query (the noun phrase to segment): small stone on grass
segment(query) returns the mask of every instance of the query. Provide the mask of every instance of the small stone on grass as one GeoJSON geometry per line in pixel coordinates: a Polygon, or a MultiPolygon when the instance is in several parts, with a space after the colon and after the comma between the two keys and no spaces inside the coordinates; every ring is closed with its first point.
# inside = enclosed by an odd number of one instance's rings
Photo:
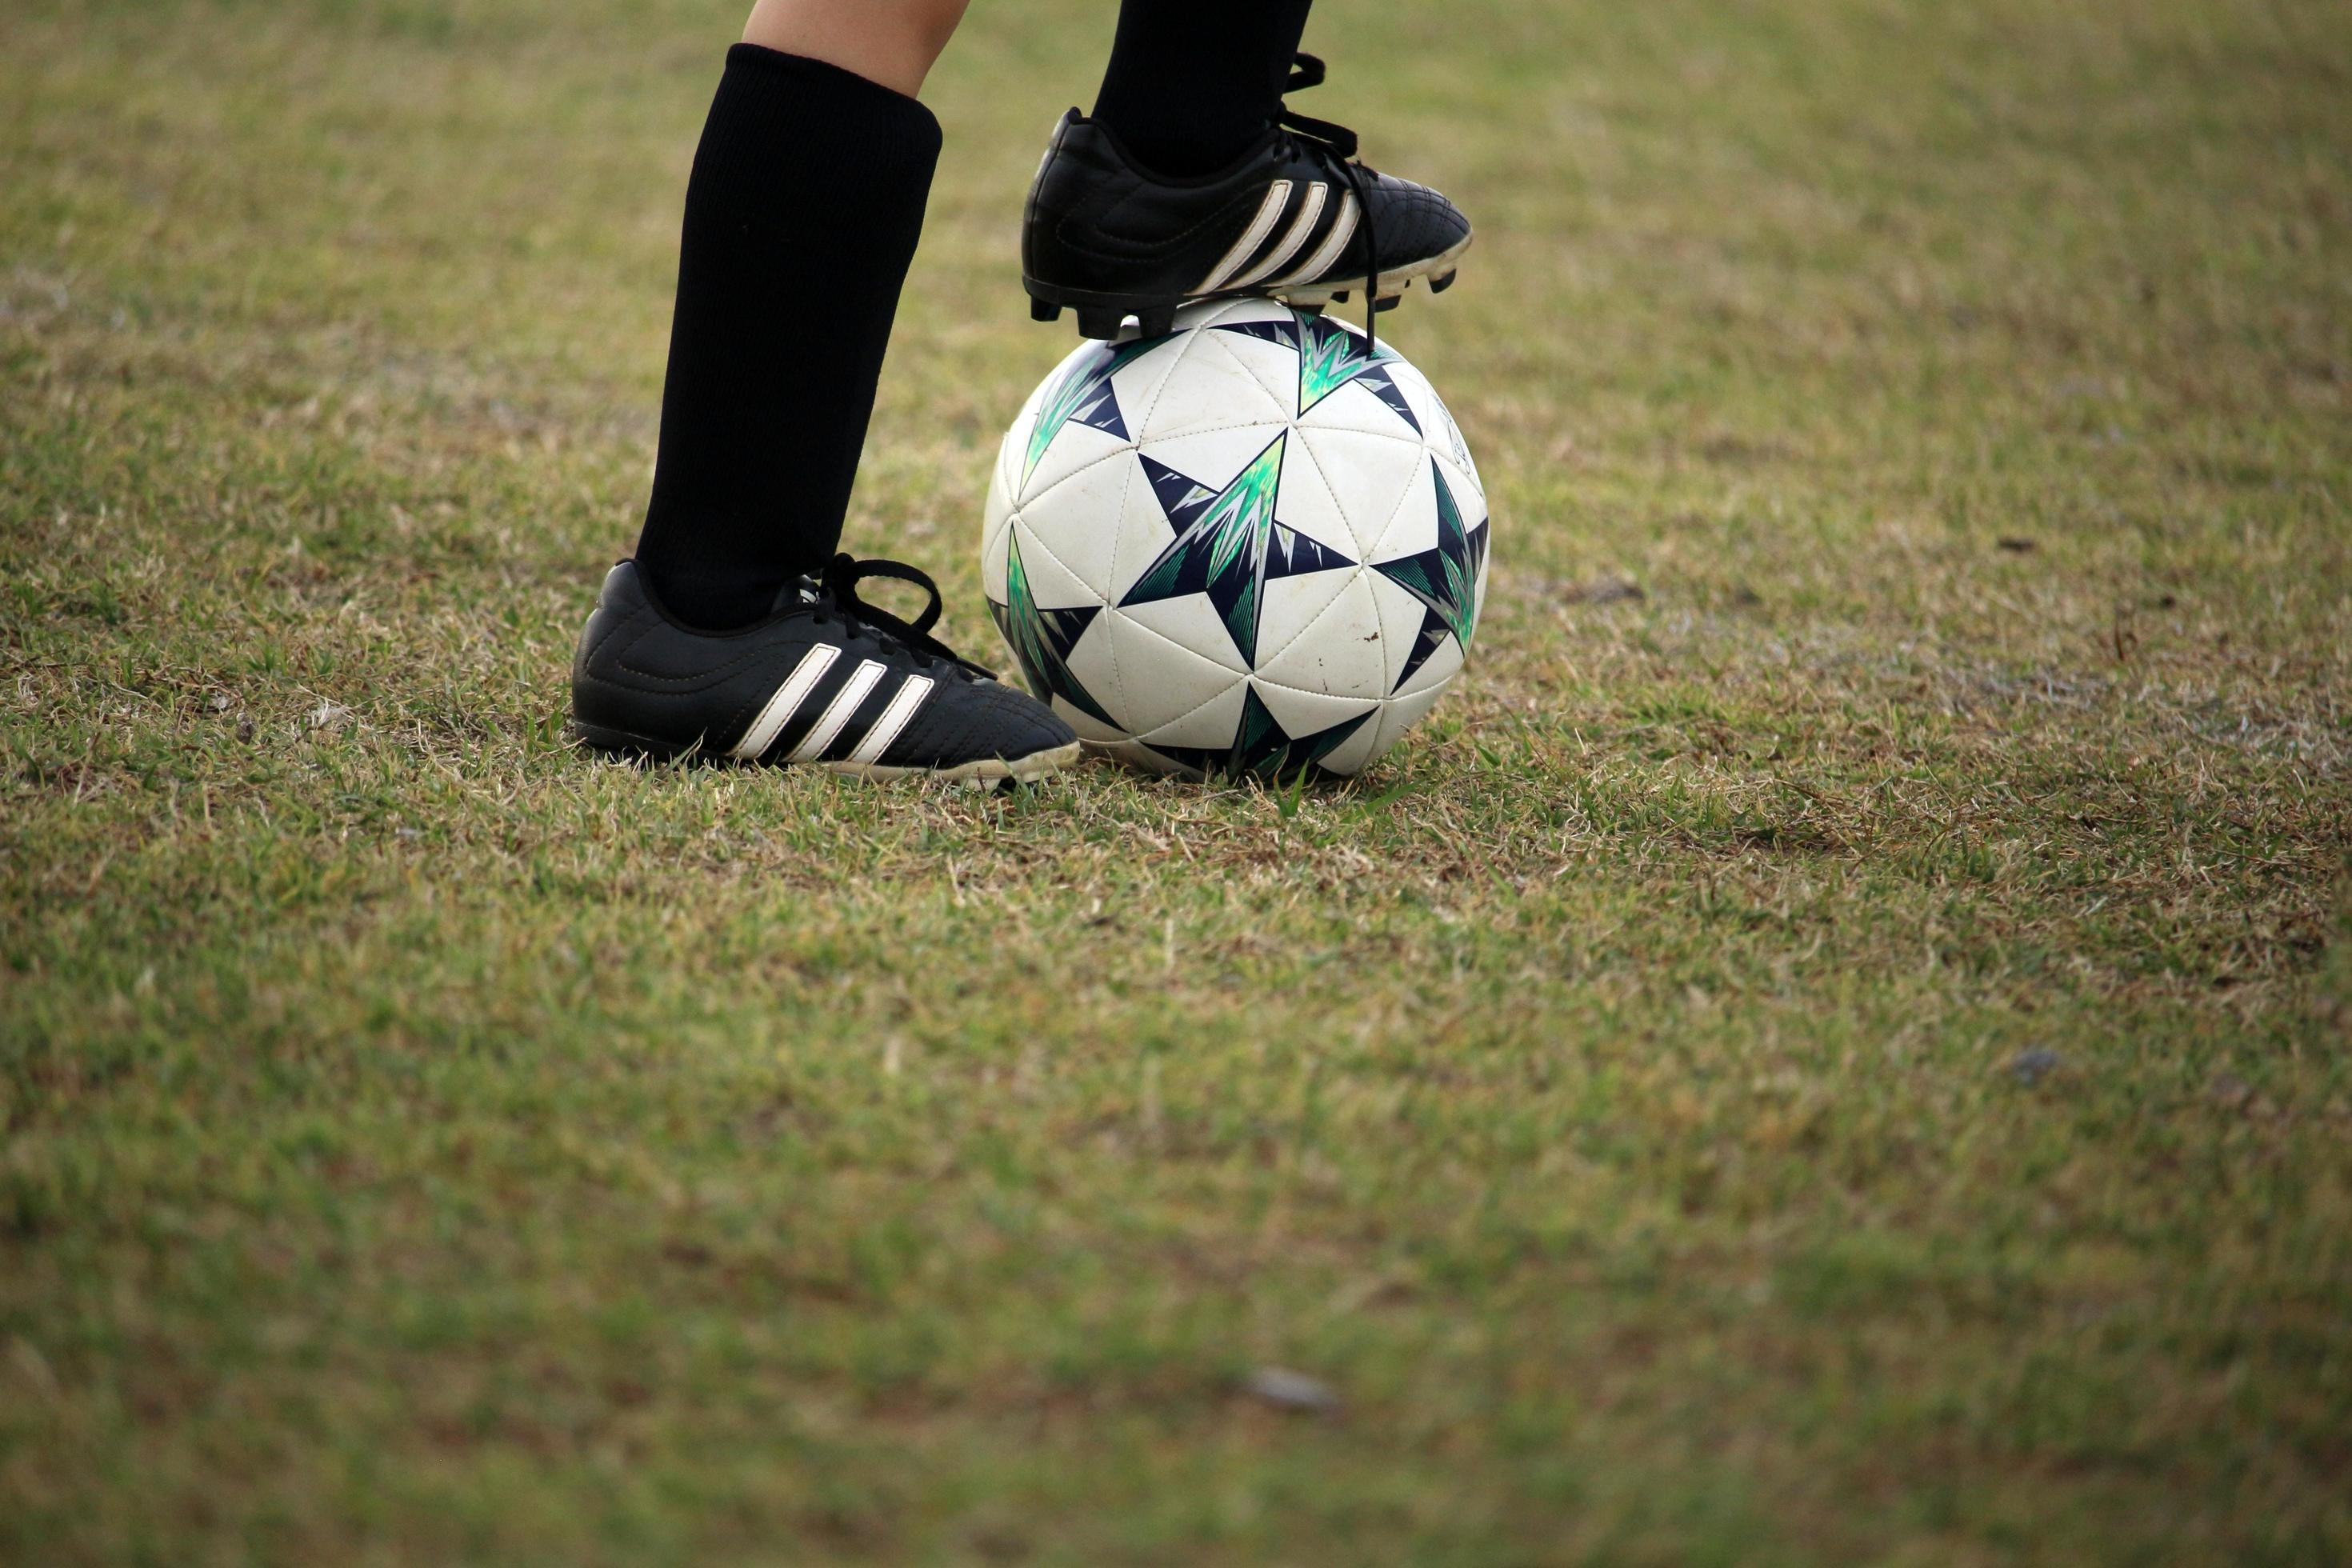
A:
{"type": "Polygon", "coordinates": [[[1244,1384],[1246,1392],[1264,1402],[1283,1409],[1303,1414],[1335,1415],[1341,1407],[1341,1400],[1328,1385],[1303,1373],[1279,1367],[1261,1367],[1251,1373],[1244,1384]]]}
{"type": "Polygon", "coordinates": [[[2033,1047],[2020,1052],[2008,1063],[2008,1071],[2019,1082],[2028,1087],[2036,1086],[2043,1078],[2065,1066],[2065,1058],[2056,1051],[2042,1047],[2033,1047]]]}

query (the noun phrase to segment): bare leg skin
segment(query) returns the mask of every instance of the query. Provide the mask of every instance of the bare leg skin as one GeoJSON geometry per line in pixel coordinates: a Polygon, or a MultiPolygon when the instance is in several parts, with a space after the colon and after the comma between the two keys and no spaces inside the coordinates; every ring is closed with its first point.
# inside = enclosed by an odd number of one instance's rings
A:
{"type": "Polygon", "coordinates": [[[969,0],[757,0],[742,36],[746,43],[835,65],[909,97],[917,96],[929,69],[955,31],[969,0]]]}

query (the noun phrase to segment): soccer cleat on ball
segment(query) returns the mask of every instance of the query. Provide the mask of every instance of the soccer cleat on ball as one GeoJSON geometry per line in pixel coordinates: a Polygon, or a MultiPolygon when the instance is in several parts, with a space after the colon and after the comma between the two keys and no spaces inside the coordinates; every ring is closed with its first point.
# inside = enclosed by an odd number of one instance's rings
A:
{"type": "MultiPolygon", "coordinates": [[[[1375,172],[1355,159],[1356,136],[1344,127],[1287,112],[1259,144],[1223,172],[1192,181],[1163,179],[1136,166],[1108,129],[1071,110],[1057,125],[1027,200],[1023,241],[1024,281],[1036,320],[1054,321],[1068,307],[1087,337],[1114,339],[1132,316],[1146,338],[1165,334],[1181,302],[1224,296],[1271,296],[1312,310],[1361,288],[1379,304],[1392,303],[1411,280],[1423,279],[1433,292],[1448,287],[1471,237],[1469,222],[1444,196],[1424,186],[1375,172]]],[[[1288,87],[1295,90],[1323,80],[1321,61],[1302,54],[1288,87]]]]}
{"type": "Polygon", "coordinates": [[[1482,485],[1462,436],[1427,380],[1393,351],[1345,323],[1267,300],[1234,300],[1186,307],[1171,335],[1081,345],[1039,386],[1005,437],[991,483],[981,557],[990,607],[1028,683],[1086,742],[1145,767],[1200,775],[1353,774],[1383,753],[1435,703],[1463,666],[1485,591],[1490,527],[1482,485]]]}
{"type": "Polygon", "coordinates": [[[679,626],[655,600],[634,561],[614,566],[579,644],[572,672],[572,733],[583,744],[609,753],[658,758],[691,754],[746,763],[811,764],[857,776],[1034,780],[1076,760],[1080,749],[1069,727],[1035,700],[960,658],[929,635],[941,607],[938,591],[925,574],[891,561],[857,562],[843,553],[820,576],[787,586],[769,618],[739,631],[708,632],[679,626]],[[930,595],[926,611],[910,624],[860,601],[855,585],[869,575],[916,583],[930,595]]]}

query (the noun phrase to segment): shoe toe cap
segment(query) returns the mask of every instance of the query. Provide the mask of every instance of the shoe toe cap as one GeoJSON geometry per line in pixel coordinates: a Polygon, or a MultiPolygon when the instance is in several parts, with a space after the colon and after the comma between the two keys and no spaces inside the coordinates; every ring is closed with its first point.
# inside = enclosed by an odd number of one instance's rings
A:
{"type": "Polygon", "coordinates": [[[1021,754],[1060,748],[1077,741],[1074,729],[1046,705],[1025,691],[999,682],[990,682],[992,701],[999,705],[1002,722],[1008,736],[1012,737],[1021,754]]]}
{"type": "Polygon", "coordinates": [[[1067,746],[1078,739],[1070,726],[1031,695],[995,680],[982,680],[957,687],[952,701],[936,705],[929,722],[910,725],[882,760],[891,765],[945,768],[992,758],[1012,761],[1067,746]]]}
{"type": "Polygon", "coordinates": [[[1382,265],[1400,266],[1425,260],[1453,248],[1471,233],[1467,217],[1441,193],[1412,182],[1383,175],[1382,198],[1377,218],[1382,265]]]}

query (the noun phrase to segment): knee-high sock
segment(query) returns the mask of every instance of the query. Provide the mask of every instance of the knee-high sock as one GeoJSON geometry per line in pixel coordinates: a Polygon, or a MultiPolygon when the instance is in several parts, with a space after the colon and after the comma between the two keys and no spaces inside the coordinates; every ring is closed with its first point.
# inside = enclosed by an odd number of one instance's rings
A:
{"type": "Polygon", "coordinates": [[[1184,177],[1210,173],[1234,160],[1265,132],[1281,107],[1281,89],[1304,30],[1310,0],[1122,0],[1111,56],[1093,110],[1137,159],[1153,173],[1184,177]]]}
{"type": "Polygon", "coordinates": [[[665,604],[688,623],[718,629],[762,616],[786,580],[817,567],[835,551],[904,276],[917,244],[941,136],[936,119],[918,101],[829,64],[741,44],[731,48],[695,159],[686,200],[677,290],[652,493],[636,556],[665,604]]]}

